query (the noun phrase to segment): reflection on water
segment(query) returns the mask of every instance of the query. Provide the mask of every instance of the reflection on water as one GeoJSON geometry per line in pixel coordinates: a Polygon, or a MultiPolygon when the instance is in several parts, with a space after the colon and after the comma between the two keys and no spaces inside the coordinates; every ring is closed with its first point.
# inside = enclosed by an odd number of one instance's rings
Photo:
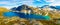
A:
{"type": "Polygon", "coordinates": [[[48,16],[38,15],[34,14],[30,14],[18,13],[20,15],[18,16],[22,18],[31,19],[42,20],[49,20],[51,18],[48,16]]]}

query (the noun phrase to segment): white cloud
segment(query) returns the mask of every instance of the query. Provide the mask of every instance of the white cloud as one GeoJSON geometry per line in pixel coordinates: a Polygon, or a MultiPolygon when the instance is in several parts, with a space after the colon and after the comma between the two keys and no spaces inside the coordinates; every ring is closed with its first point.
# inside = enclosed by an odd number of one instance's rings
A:
{"type": "Polygon", "coordinates": [[[31,4],[32,6],[33,2],[34,1],[23,1],[22,4],[26,4],[27,5],[31,4]]]}
{"type": "Polygon", "coordinates": [[[49,5],[56,6],[60,6],[60,3],[52,3],[49,5]]]}
{"type": "Polygon", "coordinates": [[[40,1],[42,0],[38,0],[36,1],[40,1]]]}
{"type": "Polygon", "coordinates": [[[13,0],[9,1],[0,1],[0,4],[11,5],[16,5],[21,3],[22,4],[29,4],[33,3],[34,0],[13,0]]]}
{"type": "Polygon", "coordinates": [[[16,7],[22,4],[33,5],[34,0],[13,0],[9,1],[0,1],[0,5],[3,4],[5,4],[1,6],[4,7],[11,9],[9,8],[16,7]]]}
{"type": "Polygon", "coordinates": [[[6,7],[4,8],[10,9],[14,7],[18,7],[16,6],[0,6],[2,7],[6,7]]]}
{"type": "Polygon", "coordinates": [[[8,2],[6,1],[0,1],[0,4],[8,4],[8,2]]]}
{"type": "Polygon", "coordinates": [[[46,0],[46,2],[54,2],[56,0],[46,0]]]}
{"type": "Polygon", "coordinates": [[[56,0],[50,4],[48,5],[55,6],[60,6],[60,0],[56,0]]]}
{"type": "Polygon", "coordinates": [[[8,6],[16,4],[17,3],[12,3],[8,1],[0,1],[0,5],[3,4],[2,6],[8,6]]]}

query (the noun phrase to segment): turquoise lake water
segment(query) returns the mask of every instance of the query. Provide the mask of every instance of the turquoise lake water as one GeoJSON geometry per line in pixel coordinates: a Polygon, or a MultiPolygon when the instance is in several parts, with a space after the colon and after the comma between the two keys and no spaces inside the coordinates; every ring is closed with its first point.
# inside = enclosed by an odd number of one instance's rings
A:
{"type": "Polygon", "coordinates": [[[28,14],[20,13],[10,12],[6,12],[3,14],[6,18],[7,17],[19,16],[21,18],[31,19],[42,20],[50,20],[50,17],[49,16],[45,16],[33,14],[28,14]]]}

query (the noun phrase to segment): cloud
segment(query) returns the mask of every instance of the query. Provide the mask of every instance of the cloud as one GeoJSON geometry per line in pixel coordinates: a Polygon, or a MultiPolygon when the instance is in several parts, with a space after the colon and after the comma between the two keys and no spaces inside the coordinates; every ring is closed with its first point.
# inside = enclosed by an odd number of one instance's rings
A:
{"type": "Polygon", "coordinates": [[[0,0],[0,6],[10,8],[8,7],[13,8],[11,7],[16,7],[23,4],[29,5],[33,5],[33,1],[35,0],[0,0]]]}
{"type": "Polygon", "coordinates": [[[54,6],[60,6],[60,2],[58,3],[52,3],[49,5],[54,6]]]}
{"type": "Polygon", "coordinates": [[[31,6],[37,6],[46,5],[44,4],[48,5],[49,4],[50,5],[53,4],[51,5],[55,4],[54,1],[55,0],[0,0],[0,6],[9,7],[7,8],[11,7],[10,8],[19,6],[20,5],[25,4],[31,6]],[[50,2],[54,2],[52,3],[50,4],[50,2]]]}
{"type": "Polygon", "coordinates": [[[48,5],[53,6],[60,6],[60,0],[56,0],[54,1],[50,4],[48,5]]]}
{"type": "Polygon", "coordinates": [[[6,1],[0,1],[0,4],[8,4],[8,2],[6,1]]]}
{"type": "Polygon", "coordinates": [[[3,6],[9,6],[11,5],[14,6],[12,5],[16,3],[12,3],[8,1],[0,1],[0,5],[3,6]]]}
{"type": "Polygon", "coordinates": [[[3,1],[5,0],[1,1],[0,0],[0,4],[10,5],[14,5],[23,4],[29,4],[33,3],[34,0],[11,0],[3,1]]]}
{"type": "Polygon", "coordinates": [[[44,0],[47,2],[54,2],[56,0],[44,0]]]}

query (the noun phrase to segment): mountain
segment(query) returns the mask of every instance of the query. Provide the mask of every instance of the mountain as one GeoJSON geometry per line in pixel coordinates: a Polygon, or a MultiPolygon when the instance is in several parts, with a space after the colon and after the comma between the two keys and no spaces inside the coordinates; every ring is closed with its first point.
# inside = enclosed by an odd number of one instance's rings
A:
{"type": "Polygon", "coordinates": [[[59,10],[60,10],[60,6],[56,6],[55,8],[59,10]]]}
{"type": "Polygon", "coordinates": [[[50,8],[60,10],[60,6],[50,6],[50,8]]]}
{"type": "MultiPolygon", "coordinates": [[[[22,9],[31,10],[32,10],[29,6],[25,5],[20,5],[22,6],[14,7],[10,10],[12,10],[21,11],[22,9]]],[[[53,6],[45,5],[41,7],[38,8],[44,8],[48,7],[48,8],[60,10],[60,6],[53,6]]]]}
{"type": "Polygon", "coordinates": [[[13,9],[9,9],[15,11],[16,9],[16,7],[11,8],[13,9]]]}
{"type": "Polygon", "coordinates": [[[18,8],[15,7],[10,10],[12,10],[21,11],[23,9],[30,10],[32,9],[28,7],[30,6],[25,5],[21,5],[21,6],[16,7],[18,8]]]}
{"type": "Polygon", "coordinates": [[[60,6],[53,6],[45,5],[39,8],[44,8],[48,7],[54,9],[60,10],[60,6]]]}
{"type": "MultiPolygon", "coordinates": [[[[30,18],[30,19],[33,19],[34,18],[34,19],[40,19],[41,18],[41,19],[45,19],[46,20],[46,19],[50,19],[50,17],[53,17],[54,18],[56,16],[56,17],[59,17],[60,16],[59,13],[55,13],[59,11],[56,11],[54,12],[54,11],[50,11],[50,10],[53,10],[57,8],[54,6],[45,5],[40,8],[41,10],[39,10],[39,8],[35,8],[33,7],[32,9],[30,6],[27,6],[27,5],[21,5],[21,6],[19,6],[16,8],[16,7],[12,8],[12,11],[14,9],[15,11],[19,11],[19,13],[18,12],[16,12],[19,15],[19,17],[21,17],[21,18],[26,18],[29,19],[30,18]],[[20,13],[20,11],[24,12],[24,13],[20,13]],[[59,16],[55,15],[58,14],[59,16]],[[31,12],[28,11],[31,10],[31,12]],[[29,13],[26,13],[26,12],[29,12],[29,13]],[[54,14],[54,16],[51,15],[54,14]],[[42,7],[43,9],[41,9],[42,7]],[[31,12],[33,12],[31,13],[31,12]],[[40,15],[40,14],[42,14],[40,15]],[[41,15],[43,15],[41,16],[41,15]],[[49,17],[47,18],[47,17],[49,17]],[[45,17],[46,16],[46,17],[45,17]],[[45,19],[46,18],[46,19],[45,19]]],[[[60,8],[58,7],[58,8],[60,8]]]]}
{"type": "Polygon", "coordinates": [[[48,7],[50,5],[45,5],[40,8],[43,8],[48,7]]]}
{"type": "Polygon", "coordinates": [[[25,8],[26,7],[28,7],[26,5],[23,5],[19,6],[15,9],[19,11],[25,8]]]}
{"type": "Polygon", "coordinates": [[[50,8],[55,8],[56,10],[55,6],[50,6],[50,8]]]}

